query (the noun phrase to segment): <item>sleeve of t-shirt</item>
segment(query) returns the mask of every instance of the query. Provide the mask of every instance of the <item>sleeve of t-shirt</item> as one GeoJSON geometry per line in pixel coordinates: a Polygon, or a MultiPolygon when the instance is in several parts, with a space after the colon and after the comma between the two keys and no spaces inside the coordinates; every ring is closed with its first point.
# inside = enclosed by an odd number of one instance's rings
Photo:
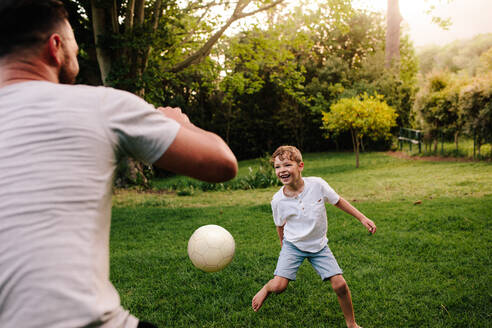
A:
{"type": "Polygon", "coordinates": [[[321,179],[320,180],[321,189],[324,201],[329,203],[333,205],[337,204],[340,198],[340,197],[329,185],[325,180],[321,179]]]}
{"type": "Polygon", "coordinates": [[[282,218],[280,214],[278,200],[277,202],[274,198],[271,203],[273,218],[274,222],[276,226],[283,226],[285,223],[285,219],[282,218]]]}
{"type": "Polygon", "coordinates": [[[154,108],[155,107],[135,95],[128,92],[109,88],[104,88],[101,104],[101,110],[114,143],[115,150],[120,151],[129,156],[149,164],[153,163],[159,159],[173,142],[179,130],[180,126],[177,122],[167,117],[154,108]]]}

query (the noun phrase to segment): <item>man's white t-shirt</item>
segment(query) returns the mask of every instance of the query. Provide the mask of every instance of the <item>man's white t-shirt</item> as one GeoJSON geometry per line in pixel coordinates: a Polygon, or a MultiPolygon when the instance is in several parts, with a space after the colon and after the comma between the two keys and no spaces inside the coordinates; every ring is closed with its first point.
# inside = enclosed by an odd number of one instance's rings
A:
{"type": "Polygon", "coordinates": [[[109,279],[109,239],[111,212],[111,193],[113,172],[116,166],[116,152],[120,151],[148,163],[153,163],[164,153],[173,141],[179,129],[179,124],[161,114],[151,105],[128,92],[102,87],[64,85],[38,81],[13,84],[0,89],[0,327],[43,327],[58,328],[94,326],[109,327],[136,327],[139,321],[121,307],[119,296],[109,279]]]}
{"type": "Polygon", "coordinates": [[[297,197],[286,197],[283,191],[284,186],[273,196],[271,204],[272,208],[274,222],[276,226],[284,226],[284,239],[292,243],[298,248],[303,251],[315,253],[324,248],[327,244],[327,227],[328,227],[325,202],[335,205],[340,199],[339,195],[330,187],[326,181],[318,177],[307,177],[302,179],[304,180],[304,189],[297,197]]]}

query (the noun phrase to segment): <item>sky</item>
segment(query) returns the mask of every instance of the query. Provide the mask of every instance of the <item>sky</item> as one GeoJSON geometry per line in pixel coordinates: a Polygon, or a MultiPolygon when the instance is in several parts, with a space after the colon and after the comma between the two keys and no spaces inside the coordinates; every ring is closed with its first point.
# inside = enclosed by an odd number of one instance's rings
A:
{"type": "MultiPolygon", "coordinates": [[[[400,11],[404,19],[404,23],[408,24],[410,36],[415,46],[436,45],[443,45],[458,39],[469,39],[476,35],[484,33],[492,33],[492,0],[414,0],[400,0],[400,11]],[[448,30],[444,30],[431,22],[431,17],[424,12],[433,4],[435,7],[434,15],[443,18],[451,18],[452,24],[448,30]]],[[[366,8],[371,8],[379,11],[386,12],[387,0],[359,0],[359,6],[366,8]]]]}
{"type": "MultiPolygon", "coordinates": [[[[401,14],[404,20],[401,25],[407,27],[411,39],[416,47],[431,45],[437,45],[441,46],[460,39],[469,39],[479,34],[488,33],[492,33],[492,0],[399,0],[401,14]],[[452,24],[448,30],[444,30],[431,21],[432,16],[425,13],[432,6],[436,7],[432,15],[445,19],[450,17],[452,24]]],[[[358,8],[368,9],[385,13],[387,6],[387,0],[353,0],[354,6],[358,8]]],[[[231,28],[225,34],[234,34],[236,31],[235,26],[246,25],[251,24],[256,18],[246,18],[231,28]]],[[[286,3],[291,7],[297,6],[303,0],[286,0],[286,3]]],[[[312,9],[316,8],[316,4],[325,0],[308,0],[309,8],[312,9]]],[[[255,15],[258,19],[262,15],[255,15]]]]}

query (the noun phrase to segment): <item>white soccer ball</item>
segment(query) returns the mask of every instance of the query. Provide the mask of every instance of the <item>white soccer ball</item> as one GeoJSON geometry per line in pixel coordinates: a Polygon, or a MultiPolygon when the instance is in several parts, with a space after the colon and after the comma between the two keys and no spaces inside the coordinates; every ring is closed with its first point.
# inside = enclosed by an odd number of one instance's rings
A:
{"type": "Polygon", "coordinates": [[[195,230],[188,242],[188,255],[194,266],[206,272],[215,272],[220,270],[227,266],[233,259],[235,251],[235,242],[233,236],[225,229],[217,225],[205,225],[195,230]]]}

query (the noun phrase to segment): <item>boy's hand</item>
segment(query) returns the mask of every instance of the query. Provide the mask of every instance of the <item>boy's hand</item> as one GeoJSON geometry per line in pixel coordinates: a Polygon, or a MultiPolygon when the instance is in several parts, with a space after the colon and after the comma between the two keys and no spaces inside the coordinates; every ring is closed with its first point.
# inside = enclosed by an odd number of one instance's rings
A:
{"type": "Polygon", "coordinates": [[[376,226],[373,221],[367,218],[364,218],[361,223],[366,227],[370,234],[374,234],[376,231],[376,226]]]}

